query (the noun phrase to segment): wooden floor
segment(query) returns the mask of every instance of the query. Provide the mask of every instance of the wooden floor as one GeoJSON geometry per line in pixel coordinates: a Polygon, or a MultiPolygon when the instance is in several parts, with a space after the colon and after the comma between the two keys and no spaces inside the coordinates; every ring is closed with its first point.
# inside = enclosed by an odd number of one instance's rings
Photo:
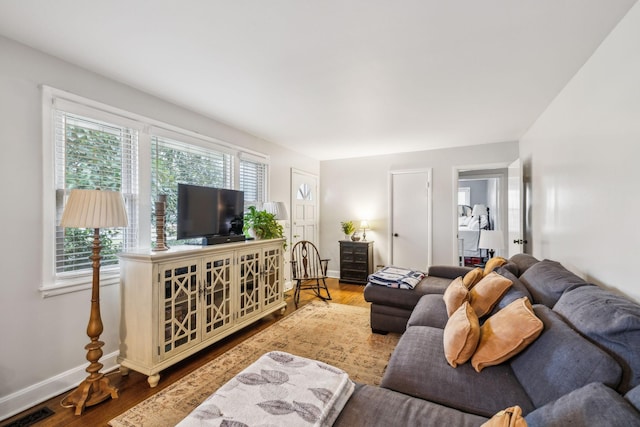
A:
{"type": "MultiPolygon", "coordinates": [[[[74,409],[61,407],[60,402],[64,395],[55,397],[0,423],[0,426],[6,426],[26,415],[45,407],[50,409],[56,413],[35,424],[40,427],[51,426],[66,426],[81,427],[107,426],[108,421],[210,361],[241,342],[280,319],[282,315],[270,315],[250,326],[216,343],[185,360],[161,372],[161,377],[159,385],[153,389],[147,384],[146,376],[133,371],[126,377],[121,376],[117,370],[109,374],[111,382],[119,391],[119,398],[111,399],[86,409],[81,416],[74,416],[74,409]]],[[[343,283],[339,283],[337,279],[330,279],[328,283],[333,303],[368,307],[369,303],[365,302],[363,296],[363,286],[343,283]]],[[[289,315],[296,310],[293,300],[293,290],[286,293],[287,306],[285,316],[289,315]]],[[[299,307],[317,299],[310,290],[301,294],[299,307]]]]}

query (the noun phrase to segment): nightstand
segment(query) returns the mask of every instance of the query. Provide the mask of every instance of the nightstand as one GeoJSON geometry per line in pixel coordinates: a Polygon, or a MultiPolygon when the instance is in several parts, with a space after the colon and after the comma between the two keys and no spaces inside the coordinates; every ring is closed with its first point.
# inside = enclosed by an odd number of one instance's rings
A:
{"type": "Polygon", "coordinates": [[[344,282],[360,284],[366,284],[368,281],[368,276],[373,273],[373,241],[358,241],[340,240],[340,280],[344,282]]]}

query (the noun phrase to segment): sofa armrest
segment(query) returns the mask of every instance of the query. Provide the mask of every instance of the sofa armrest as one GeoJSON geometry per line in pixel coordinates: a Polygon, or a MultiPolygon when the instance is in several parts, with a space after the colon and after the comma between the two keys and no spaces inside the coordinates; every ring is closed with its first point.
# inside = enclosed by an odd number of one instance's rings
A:
{"type": "Polygon", "coordinates": [[[436,265],[430,267],[428,271],[428,276],[433,276],[451,279],[454,279],[458,277],[463,276],[474,269],[470,267],[456,266],[436,265]]]}

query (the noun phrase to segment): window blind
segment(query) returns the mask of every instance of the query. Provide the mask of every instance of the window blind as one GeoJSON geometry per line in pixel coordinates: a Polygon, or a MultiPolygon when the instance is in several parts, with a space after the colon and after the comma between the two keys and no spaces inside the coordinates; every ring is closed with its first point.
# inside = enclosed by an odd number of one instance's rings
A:
{"type": "MultiPolygon", "coordinates": [[[[208,149],[200,145],[196,145],[160,136],[152,136],[151,162],[152,166],[152,219],[151,224],[155,224],[155,203],[158,199],[158,195],[163,194],[167,196],[165,215],[165,228],[169,244],[175,239],[177,228],[177,197],[178,183],[207,186],[211,187],[233,189],[233,155],[214,149],[208,149]]],[[[152,232],[152,240],[155,241],[156,235],[152,232]]]]}
{"type": "Polygon", "coordinates": [[[63,228],[58,226],[69,191],[75,188],[119,191],[123,194],[129,219],[129,226],[125,228],[101,229],[102,258],[101,265],[106,266],[118,264],[117,252],[137,247],[138,176],[137,147],[138,134],[137,130],[54,109],[55,171],[56,205],[55,271],[56,275],[68,273],[86,274],[92,268],[90,260],[93,230],[89,229],[63,228]]]}
{"type": "Polygon", "coordinates": [[[239,189],[244,192],[245,208],[252,205],[261,208],[265,201],[266,195],[267,164],[260,162],[241,159],[239,163],[239,189]]]}

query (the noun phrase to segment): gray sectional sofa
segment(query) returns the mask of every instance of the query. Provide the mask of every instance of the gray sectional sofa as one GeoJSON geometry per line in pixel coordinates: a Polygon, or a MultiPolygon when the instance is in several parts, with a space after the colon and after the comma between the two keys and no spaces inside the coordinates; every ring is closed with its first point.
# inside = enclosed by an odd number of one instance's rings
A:
{"type": "Polygon", "coordinates": [[[403,332],[402,336],[390,360],[380,386],[358,385],[334,426],[480,426],[500,410],[516,405],[520,406],[529,426],[640,426],[640,305],[612,292],[586,282],[556,262],[549,260],[540,261],[522,253],[513,257],[495,272],[514,282],[487,318],[521,297],[526,297],[531,301],[534,312],[544,325],[539,337],[521,352],[505,362],[478,372],[467,362],[453,369],[446,360],[443,347],[443,334],[448,318],[443,293],[452,280],[467,273],[470,269],[458,267],[432,267],[423,281],[413,290],[403,290],[368,284],[364,296],[371,304],[371,327],[378,332],[403,332]]]}

